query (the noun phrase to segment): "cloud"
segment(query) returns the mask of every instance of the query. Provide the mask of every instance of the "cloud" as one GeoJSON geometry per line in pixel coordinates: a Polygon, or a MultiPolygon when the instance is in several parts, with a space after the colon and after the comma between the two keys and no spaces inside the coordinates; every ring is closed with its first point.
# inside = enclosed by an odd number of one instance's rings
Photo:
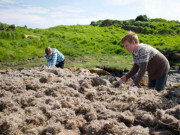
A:
{"type": "Polygon", "coordinates": [[[72,25],[75,24],[73,25],[80,24],[85,25],[90,24],[92,20],[97,20],[99,19],[94,17],[90,18],[89,16],[89,18],[85,17],[80,17],[78,18],[66,18],[62,20],[63,19],[59,19],[53,20],[50,22],[54,25],[48,26],[50,27],[60,25],[72,25]]]}
{"type": "Polygon", "coordinates": [[[53,10],[58,11],[66,12],[71,13],[81,13],[85,12],[85,10],[81,8],[77,8],[72,6],[59,6],[61,7],[52,8],[53,10]]]}
{"type": "Polygon", "coordinates": [[[33,14],[31,13],[40,14],[48,14],[49,10],[45,8],[42,7],[38,7],[28,6],[25,8],[20,8],[14,9],[18,12],[24,14],[33,14]]]}
{"type": "Polygon", "coordinates": [[[1,0],[0,3],[1,4],[13,4],[17,2],[14,0],[1,0]]]}
{"type": "Polygon", "coordinates": [[[54,19],[59,18],[61,18],[64,17],[62,18],[66,17],[70,17],[70,14],[59,11],[54,12],[50,13],[50,16],[54,19]]]}
{"type": "Polygon", "coordinates": [[[32,28],[46,28],[59,25],[66,25],[85,24],[89,24],[93,21],[108,19],[114,19],[121,20],[132,19],[141,14],[143,15],[146,14],[150,18],[162,18],[170,20],[178,20],[180,19],[179,15],[180,11],[180,0],[154,0],[148,1],[150,0],[127,0],[129,1],[121,0],[97,0],[103,5],[94,5],[93,8],[89,7],[87,3],[82,5],[78,3],[78,6],[74,6],[70,4],[59,6],[52,7],[48,4],[48,8],[42,6],[32,5],[33,1],[25,5],[24,0],[18,0],[18,4],[16,0],[0,0],[0,6],[5,8],[0,8],[1,20],[2,23],[14,24],[20,26],[26,25],[32,28]],[[9,4],[13,2],[15,4],[9,4]]]}
{"type": "Polygon", "coordinates": [[[153,18],[162,18],[170,20],[180,20],[180,16],[178,16],[180,12],[180,1],[178,0],[153,0],[149,1],[147,0],[143,2],[142,6],[143,10],[147,13],[148,17],[153,18]]]}
{"type": "Polygon", "coordinates": [[[74,17],[78,17],[82,15],[81,14],[85,13],[86,11],[83,9],[70,6],[60,6],[62,7],[51,8],[49,15],[53,18],[60,18],[64,17],[65,18],[70,17],[70,18],[74,17]]]}
{"type": "Polygon", "coordinates": [[[127,8],[129,12],[122,15],[124,16],[124,15],[128,16],[124,18],[127,18],[132,16],[132,14],[139,13],[141,14],[136,14],[136,16],[142,14],[142,15],[146,14],[149,18],[163,18],[169,20],[180,20],[180,15],[179,17],[180,9],[180,1],[178,0],[105,0],[104,2],[106,6],[111,7],[117,8],[117,7],[122,10],[123,13],[127,8]]]}
{"type": "Polygon", "coordinates": [[[80,13],[84,11],[79,8],[68,7],[68,8],[64,6],[63,7],[55,8],[51,8],[47,9],[42,7],[38,7],[28,6],[26,7],[20,7],[16,8],[14,7],[12,8],[0,9],[1,14],[1,21],[10,24],[17,24],[18,26],[22,26],[26,25],[31,28],[47,28],[58,25],[65,25],[86,24],[90,24],[91,20],[91,18],[88,18],[79,14],[80,13]]]}
{"type": "Polygon", "coordinates": [[[106,5],[111,6],[123,6],[135,3],[141,1],[139,0],[106,0],[104,1],[106,5]]]}
{"type": "Polygon", "coordinates": [[[12,8],[2,9],[0,10],[1,14],[1,21],[4,22],[8,23],[9,24],[17,24],[18,26],[22,26],[26,25],[33,28],[41,26],[41,27],[45,27],[44,22],[46,22],[48,19],[45,17],[38,15],[39,14],[45,14],[48,13],[48,10],[46,10],[43,8],[31,7],[27,7],[29,8],[12,8]],[[34,13],[39,13],[37,14],[34,13]]]}

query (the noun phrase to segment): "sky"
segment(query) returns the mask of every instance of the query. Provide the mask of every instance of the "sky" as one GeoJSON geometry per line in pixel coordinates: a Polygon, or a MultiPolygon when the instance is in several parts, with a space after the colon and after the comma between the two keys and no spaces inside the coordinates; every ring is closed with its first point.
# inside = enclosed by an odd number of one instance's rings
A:
{"type": "Polygon", "coordinates": [[[89,25],[93,21],[103,20],[107,19],[118,20],[123,20],[134,19],[140,15],[147,15],[147,17],[151,19],[154,18],[161,18],[169,20],[176,20],[180,21],[180,0],[0,0],[0,22],[5,23],[10,25],[14,24],[17,26],[25,26],[25,25],[29,28],[40,28],[44,29],[60,25],[75,25],[79,24],[84,25],[89,25]]]}

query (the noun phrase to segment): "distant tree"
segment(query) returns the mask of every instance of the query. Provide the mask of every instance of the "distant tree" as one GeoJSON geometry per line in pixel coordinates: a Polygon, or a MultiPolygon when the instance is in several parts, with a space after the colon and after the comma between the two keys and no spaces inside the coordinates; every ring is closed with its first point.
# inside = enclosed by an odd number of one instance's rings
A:
{"type": "Polygon", "coordinates": [[[91,21],[90,25],[95,26],[97,26],[97,23],[95,21],[91,21]]]}
{"type": "Polygon", "coordinates": [[[135,21],[148,21],[149,20],[147,16],[145,15],[140,15],[136,17],[135,21]]]}

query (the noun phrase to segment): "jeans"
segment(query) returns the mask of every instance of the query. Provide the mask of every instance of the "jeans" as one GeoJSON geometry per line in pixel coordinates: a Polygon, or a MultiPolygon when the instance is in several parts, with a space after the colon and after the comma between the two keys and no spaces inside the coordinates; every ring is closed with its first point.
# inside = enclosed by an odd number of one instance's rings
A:
{"type": "Polygon", "coordinates": [[[151,80],[153,79],[148,78],[148,87],[152,87],[156,89],[158,91],[164,90],[167,80],[168,74],[168,72],[166,72],[162,77],[156,80],[151,80]]]}

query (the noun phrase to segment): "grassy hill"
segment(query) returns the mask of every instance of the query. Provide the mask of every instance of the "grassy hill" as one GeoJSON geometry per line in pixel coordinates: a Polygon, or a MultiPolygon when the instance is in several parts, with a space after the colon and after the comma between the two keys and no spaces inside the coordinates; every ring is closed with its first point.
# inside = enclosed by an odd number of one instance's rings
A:
{"type": "MultiPolygon", "coordinates": [[[[105,65],[112,68],[120,68],[122,69],[131,67],[132,63],[132,59],[130,55],[123,47],[120,42],[122,37],[129,31],[124,28],[131,27],[141,27],[142,30],[138,33],[139,38],[141,43],[146,43],[151,45],[161,51],[180,51],[180,23],[177,21],[169,21],[162,19],[153,19],[146,22],[133,20],[119,21],[119,26],[117,22],[110,25],[105,26],[101,24],[106,24],[107,20],[96,22],[91,22],[91,25],[73,25],[69,26],[61,25],[47,29],[34,29],[16,26],[15,30],[6,30],[6,29],[10,25],[1,23],[0,24],[4,26],[5,30],[0,30],[0,67],[1,69],[18,65],[28,64],[27,66],[37,65],[42,64],[46,64],[45,59],[41,57],[43,57],[44,53],[44,49],[48,46],[53,47],[58,49],[65,55],[66,59],[66,66],[70,66],[75,65],[78,67],[83,67],[88,68],[96,66],[100,66],[105,65]],[[24,38],[24,34],[37,36],[40,37],[40,40],[32,37],[30,38],[24,38]],[[134,26],[136,25],[140,22],[140,26],[134,26]],[[146,31],[155,31],[153,32],[144,32],[146,31]]],[[[115,22],[115,21],[111,20],[111,22],[115,22]]]]}

